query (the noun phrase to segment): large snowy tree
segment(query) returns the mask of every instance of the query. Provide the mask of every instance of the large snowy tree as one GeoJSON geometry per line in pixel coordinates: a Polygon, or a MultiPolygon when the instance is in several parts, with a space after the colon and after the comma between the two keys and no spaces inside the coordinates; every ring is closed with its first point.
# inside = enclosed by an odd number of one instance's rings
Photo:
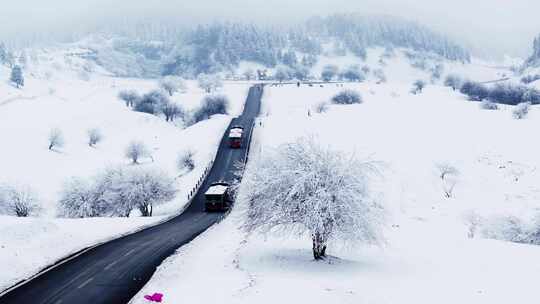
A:
{"type": "Polygon", "coordinates": [[[300,236],[309,234],[312,240],[313,257],[317,260],[325,258],[327,246],[332,243],[339,242],[351,243],[362,242],[374,244],[382,241],[382,227],[385,217],[385,208],[373,196],[369,186],[372,175],[376,169],[372,163],[368,162],[363,163],[344,153],[335,151],[322,146],[311,138],[302,138],[292,143],[284,145],[262,157],[246,173],[240,199],[247,202],[246,218],[243,228],[249,232],[292,234],[300,236]]]}

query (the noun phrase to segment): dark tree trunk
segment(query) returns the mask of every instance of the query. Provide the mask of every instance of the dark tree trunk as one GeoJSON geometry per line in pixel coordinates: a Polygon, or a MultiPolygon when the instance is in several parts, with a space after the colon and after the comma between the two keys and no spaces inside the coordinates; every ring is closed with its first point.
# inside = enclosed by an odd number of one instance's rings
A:
{"type": "Polygon", "coordinates": [[[319,233],[316,233],[312,235],[313,249],[313,255],[315,260],[320,260],[325,258],[326,256],[326,249],[327,247],[322,237],[319,233]]]}

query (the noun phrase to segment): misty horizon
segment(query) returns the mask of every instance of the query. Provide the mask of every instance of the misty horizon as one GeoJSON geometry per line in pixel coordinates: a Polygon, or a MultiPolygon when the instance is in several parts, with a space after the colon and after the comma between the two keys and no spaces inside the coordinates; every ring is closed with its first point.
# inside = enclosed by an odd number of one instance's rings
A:
{"type": "Polygon", "coordinates": [[[389,15],[401,17],[427,26],[433,30],[446,35],[470,49],[474,55],[487,58],[500,58],[504,55],[525,58],[531,53],[532,41],[540,24],[540,20],[534,17],[534,11],[540,10],[540,3],[529,3],[525,0],[514,1],[510,3],[501,0],[493,1],[482,0],[471,3],[461,0],[450,3],[439,1],[386,0],[382,1],[366,0],[352,2],[344,0],[332,1],[296,1],[292,4],[282,0],[260,1],[231,0],[225,5],[208,0],[189,2],[181,0],[163,1],[122,1],[88,0],[75,2],[66,0],[53,0],[46,2],[34,0],[23,0],[6,5],[2,10],[2,20],[11,25],[0,30],[0,40],[4,40],[9,44],[23,44],[34,37],[62,37],[66,40],[74,34],[87,33],[116,24],[133,24],[139,22],[161,22],[174,25],[184,26],[221,21],[232,21],[271,25],[291,25],[314,16],[323,16],[346,13],[355,13],[363,15],[389,15]]]}

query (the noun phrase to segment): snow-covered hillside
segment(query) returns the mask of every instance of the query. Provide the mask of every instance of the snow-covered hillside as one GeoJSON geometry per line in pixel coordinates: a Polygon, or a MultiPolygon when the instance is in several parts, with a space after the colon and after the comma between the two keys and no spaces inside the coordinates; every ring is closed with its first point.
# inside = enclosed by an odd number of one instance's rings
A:
{"type": "Polygon", "coordinates": [[[252,161],[256,161],[257,155],[302,136],[313,136],[323,144],[338,150],[354,153],[356,157],[380,162],[381,177],[376,186],[382,200],[391,211],[384,248],[363,247],[347,249],[330,248],[332,257],[324,262],[314,262],[311,253],[311,243],[308,237],[298,240],[283,240],[277,237],[263,238],[257,235],[246,236],[239,228],[246,202],[239,202],[229,218],[167,260],[132,303],[145,303],[142,295],[157,292],[164,292],[166,302],[208,303],[218,301],[228,303],[457,303],[535,303],[536,295],[533,280],[540,266],[536,259],[540,251],[538,247],[488,239],[483,232],[486,225],[498,216],[514,215],[526,221],[535,216],[540,208],[539,162],[540,146],[526,134],[540,127],[540,108],[533,107],[527,120],[512,119],[511,107],[502,106],[498,111],[481,110],[478,103],[468,101],[461,95],[441,86],[428,86],[422,94],[410,95],[410,84],[394,83],[379,85],[369,82],[344,86],[360,91],[365,99],[363,104],[346,106],[332,105],[326,113],[317,113],[313,110],[318,103],[328,100],[343,88],[332,85],[309,87],[284,86],[266,89],[261,123],[256,130],[252,161]],[[449,199],[445,194],[446,186],[440,176],[443,165],[456,168],[455,185],[449,199]]]}
{"type": "MultiPolygon", "coordinates": [[[[38,218],[25,219],[0,216],[0,261],[16,261],[8,265],[2,263],[4,272],[0,276],[0,290],[5,288],[49,265],[72,252],[164,219],[179,212],[187,201],[187,195],[212,159],[230,120],[242,111],[249,83],[225,83],[219,93],[227,96],[230,100],[230,115],[218,115],[189,127],[184,127],[181,121],[174,123],[166,122],[163,118],[133,111],[117,98],[119,91],[131,89],[143,94],[158,87],[158,80],[133,79],[112,77],[100,68],[84,70],[91,61],[65,55],[76,53],[75,49],[59,49],[35,51],[39,60],[29,65],[25,72],[25,87],[18,89],[8,82],[10,70],[2,66],[0,72],[0,140],[3,144],[0,153],[0,184],[21,185],[30,187],[36,194],[41,209],[38,218]],[[75,220],[57,219],[58,201],[63,185],[72,177],[87,179],[111,167],[127,167],[132,166],[125,156],[125,148],[133,139],[145,143],[151,151],[152,157],[143,159],[140,167],[158,168],[171,176],[176,177],[177,198],[169,203],[156,207],[154,218],[144,219],[140,218],[126,219],[110,218],[75,220]],[[181,176],[177,164],[179,154],[187,150],[194,151],[195,169],[191,172],[181,176]],[[64,147],[49,151],[48,146],[49,133],[56,128],[62,131],[65,142],[64,147]],[[97,127],[103,135],[103,140],[94,147],[88,145],[87,130],[97,127]]],[[[176,93],[171,99],[188,111],[196,109],[206,94],[194,81],[188,81],[186,93],[176,93]]]]}

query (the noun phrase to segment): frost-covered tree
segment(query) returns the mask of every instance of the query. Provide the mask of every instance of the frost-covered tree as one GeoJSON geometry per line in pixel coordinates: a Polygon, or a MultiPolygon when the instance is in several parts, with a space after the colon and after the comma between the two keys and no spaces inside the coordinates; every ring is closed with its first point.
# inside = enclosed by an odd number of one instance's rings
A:
{"type": "Polygon", "coordinates": [[[383,69],[377,69],[373,70],[373,76],[377,79],[377,83],[385,83],[387,82],[387,78],[385,73],[383,69]]]}
{"type": "Polygon", "coordinates": [[[335,104],[347,105],[350,104],[358,104],[363,102],[361,94],[358,92],[353,90],[347,89],[348,90],[344,90],[337,94],[332,98],[332,102],[335,104]]]}
{"type": "Polygon", "coordinates": [[[144,143],[139,141],[133,141],[128,144],[128,145],[125,151],[125,156],[131,160],[133,164],[138,164],[141,158],[150,157],[151,155],[150,151],[144,143]]]}
{"type": "Polygon", "coordinates": [[[483,84],[476,82],[467,80],[462,83],[461,87],[460,92],[468,96],[470,100],[477,101],[481,101],[489,97],[489,91],[487,87],[483,84]]]}
{"type": "Polygon", "coordinates": [[[529,113],[531,104],[529,103],[521,103],[516,106],[515,107],[512,113],[514,118],[517,119],[525,119],[528,114],[529,113]]]}
{"type": "Polygon", "coordinates": [[[328,65],[324,66],[322,71],[321,73],[321,77],[323,81],[328,82],[334,79],[337,75],[339,71],[339,68],[335,65],[328,65]]]}
{"type": "Polygon", "coordinates": [[[0,214],[5,214],[20,217],[27,217],[37,213],[40,209],[40,207],[36,193],[30,186],[17,184],[9,184],[4,185],[0,185],[0,214]]]}
{"type": "Polygon", "coordinates": [[[7,54],[8,52],[6,47],[4,43],[2,42],[0,42],[0,64],[4,65],[5,63],[6,65],[7,58],[7,54]]]}
{"type": "Polygon", "coordinates": [[[293,78],[293,74],[294,72],[290,67],[282,65],[281,65],[276,68],[274,75],[273,75],[275,80],[279,81],[281,83],[284,81],[290,80],[293,78]]]}
{"type": "Polygon", "coordinates": [[[22,70],[22,69],[19,65],[15,65],[12,69],[11,72],[10,81],[15,84],[17,88],[20,88],[24,86],[24,76],[22,70]]]}
{"type": "Polygon", "coordinates": [[[196,109],[192,115],[192,124],[208,119],[212,116],[218,114],[227,114],[228,112],[230,102],[228,98],[224,95],[211,95],[204,98],[200,107],[196,109]]]}
{"type": "Polygon", "coordinates": [[[457,178],[458,180],[459,173],[458,169],[451,165],[447,163],[441,163],[437,165],[438,172],[440,180],[441,178],[443,191],[446,198],[452,198],[454,189],[457,183],[457,178]]]}
{"type": "Polygon", "coordinates": [[[206,93],[211,93],[220,88],[224,85],[223,84],[220,76],[216,74],[210,75],[204,74],[200,74],[198,77],[198,84],[201,89],[205,90],[206,93]]]}
{"type": "Polygon", "coordinates": [[[63,133],[59,128],[54,128],[50,130],[48,140],[48,149],[51,150],[56,149],[54,148],[59,148],[63,147],[64,143],[65,143],[63,133]]]}
{"type": "Polygon", "coordinates": [[[250,68],[247,68],[243,73],[244,78],[249,81],[252,80],[254,80],[256,76],[254,70],[250,68]]]}
{"type": "Polygon", "coordinates": [[[427,83],[423,80],[417,80],[413,83],[413,87],[411,91],[414,94],[418,94],[422,93],[424,88],[425,88],[426,84],[427,83]]]}
{"type": "Polygon", "coordinates": [[[161,111],[165,116],[167,122],[173,122],[177,117],[182,115],[183,113],[182,107],[172,102],[170,102],[161,106],[161,111]]]}
{"type": "Polygon", "coordinates": [[[168,75],[170,76],[166,76],[159,81],[159,84],[160,88],[167,92],[169,96],[173,96],[173,94],[179,91],[184,91],[186,90],[186,86],[182,78],[176,76],[172,76],[168,75]]]}
{"type": "Polygon", "coordinates": [[[444,65],[440,63],[431,68],[431,82],[433,83],[441,79],[442,75],[444,72],[444,65]]]}
{"type": "Polygon", "coordinates": [[[298,80],[302,81],[307,80],[310,76],[310,71],[308,67],[301,65],[296,65],[292,70],[292,76],[298,80]]]}
{"type": "Polygon", "coordinates": [[[103,192],[91,182],[78,178],[72,178],[64,184],[60,196],[58,208],[58,213],[60,217],[75,218],[81,218],[105,216],[108,211],[106,202],[103,197],[103,192]]]}
{"type": "Polygon", "coordinates": [[[155,115],[161,112],[161,108],[165,105],[170,103],[169,97],[163,91],[159,90],[154,90],[144,95],[135,103],[134,110],[138,112],[146,113],[155,115]]]}
{"type": "Polygon", "coordinates": [[[329,104],[327,103],[329,102],[321,102],[317,104],[316,104],[314,108],[315,112],[318,113],[324,113],[328,111],[329,104]]]}
{"type": "Polygon", "coordinates": [[[448,87],[450,87],[455,91],[461,89],[462,81],[461,77],[455,74],[450,74],[445,78],[444,85],[448,87]]]}
{"type": "Polygon", "coordinates": [[[163,172],[153,169],[133,169],[126,172],[122,181],[121,180],[122,189],[127,199],[140,211],[142,216],[147,217],[151,217],[153,214],[153,210],[154,206],[171,200],[175,197],[177,191],[176,190],[173,179],[163,172]]]}
{"type": "Polygon", "coordinates": [[[284,145],[259,159],[246,173],[242,187],[240,200],[247,202],[246,218],[242,228],[249,232],[274,233],[303,236],[307,234],[311,237],[313,255],[316,260],[323,259],[326,255],[327,246],[337,242],[354,243],[359,242],[378,243],[383,239],[381,230],[385,217],[385,209],[373,196],[369,185],[374,169],[373,164],[360,162],[348,155],[325,148],[312,139],[300,139],[292,143],[284,145]]]}
{"type": "Polygon", "coordinates": [[[6,55],[6,58],[4,63],[7,67],[12,68],[15,66],[15,57],[13,53],[9,51],[8,51],[6,55]]]}
{"type": "Polygon", "coordinates": [[[119,92],[118,97],[119,99],[123,100],[128,107],[134,107],[137,102],[141,99],[141,96],[134,90],[124,90],[119,92]]]}
{"type": "Polygon", "coordinates": [[[499,108],[497,104],[493,102],[485,100],[480,103],[480,108],[486,110],[498,110],[499,108]]]}
{"type": "Polygon", "coordinates": [[[103,134],[100,129],[96,128],[92,128],[87,131],[88,141],[88,145],[91,147],[93,147],[103,140],[103,134]]]}
{"type": "Polygon", "coordinates": [[[126,187],[127,173],[127,169],[118,167],[114,168],[109,168],[97,175],[94,179],[92,188],[95,196],[97,199],[96,201],[99,205],[104,207],[102,211],[104,215],[108,215],[122,217],[129,217],[133,209],[136,208],[135,203],[130,198],[128,192],[130,188],[126,187]]]}
{"type": "Polygon", "coordinates": [[[154,206],[173,199],[176,193],[173,179],[163,172],[150,168],[133,167],[128,169],[122,168],[110,168],[96,176],[90,182],[79,179],[72,179],[65,184],[61,194],[59,205],[59,212],[60,216],[75,218],[79,218],[103,216],[112,216],[129,217],[133,209],[139,209],[142,216],[152,216],[154,206]]]}
{"type": "Polygon", "coordinates": [[[183,151],[179,154],[177,162],[178,169],[181,171],[185,171],[189,172],[193,170],[195,167],[194,152],[190,149],[183,151]]]}
{"type": "Polygon", "coordinates": [[[347,68],[342,72],[341,77],[346,80],[348,81],[355,82],[360,82],[364,80],[365,80],[365,76],[361,69],[359,65],[354,65],[347,68]]]}
{"type": "Polygon", "coordinates": [[[526,92],[523,94],[522,98],[522,102],[534,104],[540,104],[540,90],[539,90],[535,88],[527,88],[526,92]]]}

